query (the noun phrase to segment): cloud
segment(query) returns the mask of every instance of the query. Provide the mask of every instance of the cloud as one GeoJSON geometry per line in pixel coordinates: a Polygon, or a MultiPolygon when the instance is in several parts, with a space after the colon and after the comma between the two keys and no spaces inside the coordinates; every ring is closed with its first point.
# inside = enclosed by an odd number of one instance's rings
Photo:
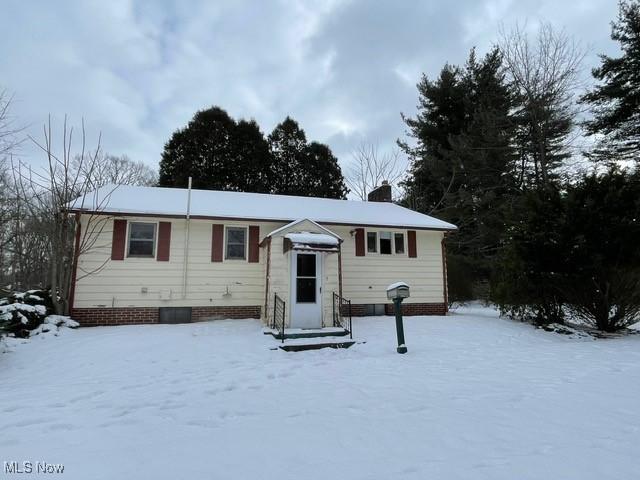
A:
{"type": "MultiPolygon", "coordinates": [[[[349,162],[351,149],[363,140],[378,142],[382,150],[392,148],[396,139],[404,134],[400,111],[413,115],[417,101],[416,84],[423,72],[434,77],[445,62],[463,63],[472,45],[484,52],[496,39],[499,25],[527,20],[533,24],[545,17],[593,47],[586,62],[589,68],[597,63],[596,53],[614,51],[615,45],[609,39],[609,23],[616,16],[616,4],[609,0],[577,0],[565,5],[552,0],[534,1],[486,0],[389,2],[377,1],[291,1],[237,2],[187,1],[142,2],[130,0],[84,2],[10,1],[3,4],[5,42],[0,45],[3,70],[0,85],[15,95],[14,114],[36,136],[50,112],[59,126],[65,113],[76,126],[84,117],[91,144],[102,131],[103,148],[110,153],[126,155],[156,167],[164,144],[174,130],[185,125],[196,110],[219,104],[235,117],[255,118],[267,133],[288,114],[299,120],[310,139],[328,143],[344,165],[349,162]]],[[[26,143],[21,151],[25,159],[36,164],[44,159],[26,143]]]]}

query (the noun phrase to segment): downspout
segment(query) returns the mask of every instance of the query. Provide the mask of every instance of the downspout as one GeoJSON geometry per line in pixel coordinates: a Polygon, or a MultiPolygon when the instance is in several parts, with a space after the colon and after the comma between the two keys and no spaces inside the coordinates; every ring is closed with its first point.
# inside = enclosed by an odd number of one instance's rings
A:
{"type": "Polygon", "coordinates": [[[446,246],[445,241],[447,232],[443,232],[443,236],[441,242],[442,259],[443,269],[443,284],[444,304],[445,314],[448,314],[449,309],[448,304],[448,286],[447,269],[446,250],[446,246]]]}
{"type": "Polygon", "coordinates": [[[182,295],[182,299],[186,299],[187,291],[188,258],[189,250],[190,226],[190,213],[191,197],[192,181],[192,177],[188,177],[188,183],[187,206],[186,213],[185,236],[184,244],[183,267],[183,276],[182,295]]]}
{"type": "Polygon", "coordinates": [[[342,277],[342,260],[341,251],[342,241],[340,241],[338,245],[338,273],[339,291],[339,295],[342,299],[343,294],[342,277]]]}
{"type": "Polygon", "coordinates": [[[266,269],[265,288],[264,311],[264,320],[269,327],[269,308],[268,310],[269,302],[270,273],[271,253],[271,237],[266,237],[267,247],[267,256],[266,269]]]}

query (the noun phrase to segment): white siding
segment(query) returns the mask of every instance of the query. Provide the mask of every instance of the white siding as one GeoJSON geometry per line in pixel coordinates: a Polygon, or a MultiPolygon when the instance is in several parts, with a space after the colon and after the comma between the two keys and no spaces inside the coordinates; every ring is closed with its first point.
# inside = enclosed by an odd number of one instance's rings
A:
{"type": "Polygon", "coordinates": [[[386,296],[386,287],[390,284],[402,280],[411,286],[411,297],[404,302],[409,303],[439,303],[444,301],[441,240],[443,236],[442,232],[432,231],[416,231],[417,258],[408,258],[406,231],[396,229],[392,231],[405,232],[405,253],[401,255],[393,255],[369,254],[366,250],[366,231],[391,231],[384,228],[365,229],[365,256],[355,257],[355,235],[350,233],[355,228],[339,226],[331,229],[343,238],[342,251],[343,296],[355,304],[388,303],[386,296]]]}
{"type": "MultiPolygon", "coordinates": [[[[126,258],[122,261],[110,261],[113,220],[108,219],[103,230],[97,236],[92,249],[80,256],[74,308],[108,307],[213,306],[264,306],[267,250],[260,247],[260,263],[237,260],[211,261],[212,223],[242,226],[259,225],[261,241],[269,232],[281,227],[283,223],[194,220],[190,222],[190,233],[187,288],[183,295],[182,281],[185,233],[185,219],[173,219],[125,217],[127,221],[155,222],[168,221],[172,222],[170,261],[161,263],[153,258],[126,258]]],[[[406,281],[411,287],[410,303],[444,302],[441,248],[442,232],[417,231],[417,258],[409,258],[406,252],[402,255],[366,254],[362,257],[355,257],[355,237],[351,234],[353,227],[324,225],[343,239],[342,254],[343,296],[355,304],[368,303],[386,303],[386,285],[398,281],[406,281]]],[[[267,312],[269,317],[273,306],[273,294],[277,292],[287,303],[287,315],[290,309],[290,254],[283,254],[283,238],[279,235],[272,238],[270,276],[267,312]]],[[[323,298],[325,324],[331,324],[332,292],[338,292],[338,254],[325,254],[323,298]]],[[[87,231],[87,216],[83,216],[83,232],[87,231]]],[[[312,224],[297,226],[313,231],[312,224]]]]}
{"type": "MultiPolygon", "coordinates": [[[[161,262],[151,258],[126,258],[121,261],[110,261],[113,221],[109,220],[98,236],[92,249],[80,256],[78,264],[78,279],[74,304],[76,308],[102,307],[175,306],[221,306],[262,305],[264,301],[266,249],[260,248],[260,263],[250,263],[245,260],[226,260],[219,262],[211,262],[212,225],[217,222],[202,220],[191,220],[188,262],[186,295],[183,294],[183,269],[185,230],[186,221],[182,219],[169,219],[172,223],[170,261],[161,262]],[[96,272],[83,277],[83,272],[96,272]],[[144,288],[148,293],[141,293],[144,288]]],[[[226,222],[223,224],[236,226],[259,225],[261,238],[282,224],[251,222],[226,222]]],[[[127,221],[155,222],[168,219],[126,217],[127,221]]],[[[84,216],[83,231],[87,229],[87,218],[84,216]]]]}

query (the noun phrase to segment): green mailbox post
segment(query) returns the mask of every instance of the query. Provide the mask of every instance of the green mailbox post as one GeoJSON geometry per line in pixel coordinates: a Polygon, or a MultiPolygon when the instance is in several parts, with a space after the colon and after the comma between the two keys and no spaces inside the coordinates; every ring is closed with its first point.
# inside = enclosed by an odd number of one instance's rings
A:
{"type": "Polygon", "coordinates": [[[409,285],[403,282],[397,282],[387,287],[387,298],[394,301],[396,325],[398,347],[397,348],[397,352],[401,354],[407,353],[407,348],[405,344],[401,305],[404,298],[408,298],[410,295],[410,289],[409,285]]]}

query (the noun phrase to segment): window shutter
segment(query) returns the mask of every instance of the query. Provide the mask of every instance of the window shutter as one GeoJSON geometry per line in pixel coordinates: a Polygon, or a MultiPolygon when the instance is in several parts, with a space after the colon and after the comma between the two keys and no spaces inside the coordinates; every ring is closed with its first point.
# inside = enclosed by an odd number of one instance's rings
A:
{"type": "Polygon", "coordinates": [[[248,262],[253,263],[259,263],[259,226],[249,226],[249,234],[248,257],[248,262]]]}
{"type": "Polygon", "coordinates": [[[211,262],[223,262],[224,225],[220,224],[213,224],[212,227],[212,243],[211,262]]]}
{"type": "Polygon", "coordinates": [[[159,222],[158,235],[157,257],[157,261],[169,261],[170,257],[170,253],[171,231],[172,226],[171,222],[159,222]]]}
{"type": "Polygon", "coordinates": [[[417,256],[416,234],[416,231],[409,230],[407,233],[408,235],[408,256],[411,258],[416,258],[417,256]]]}
{"type": "Polygon", "coordinates": [[[111,260],[124,260],[125,254],[127,224],[127,220],[121,220],[115,219],[113,222],[113,232],[112,243],[111,260]]]}
{"type": "Polygon", "coordinates": [[[363,228],[356,228],[355,239],[355,256],[365,256],[365,237],[363,228]]]}

